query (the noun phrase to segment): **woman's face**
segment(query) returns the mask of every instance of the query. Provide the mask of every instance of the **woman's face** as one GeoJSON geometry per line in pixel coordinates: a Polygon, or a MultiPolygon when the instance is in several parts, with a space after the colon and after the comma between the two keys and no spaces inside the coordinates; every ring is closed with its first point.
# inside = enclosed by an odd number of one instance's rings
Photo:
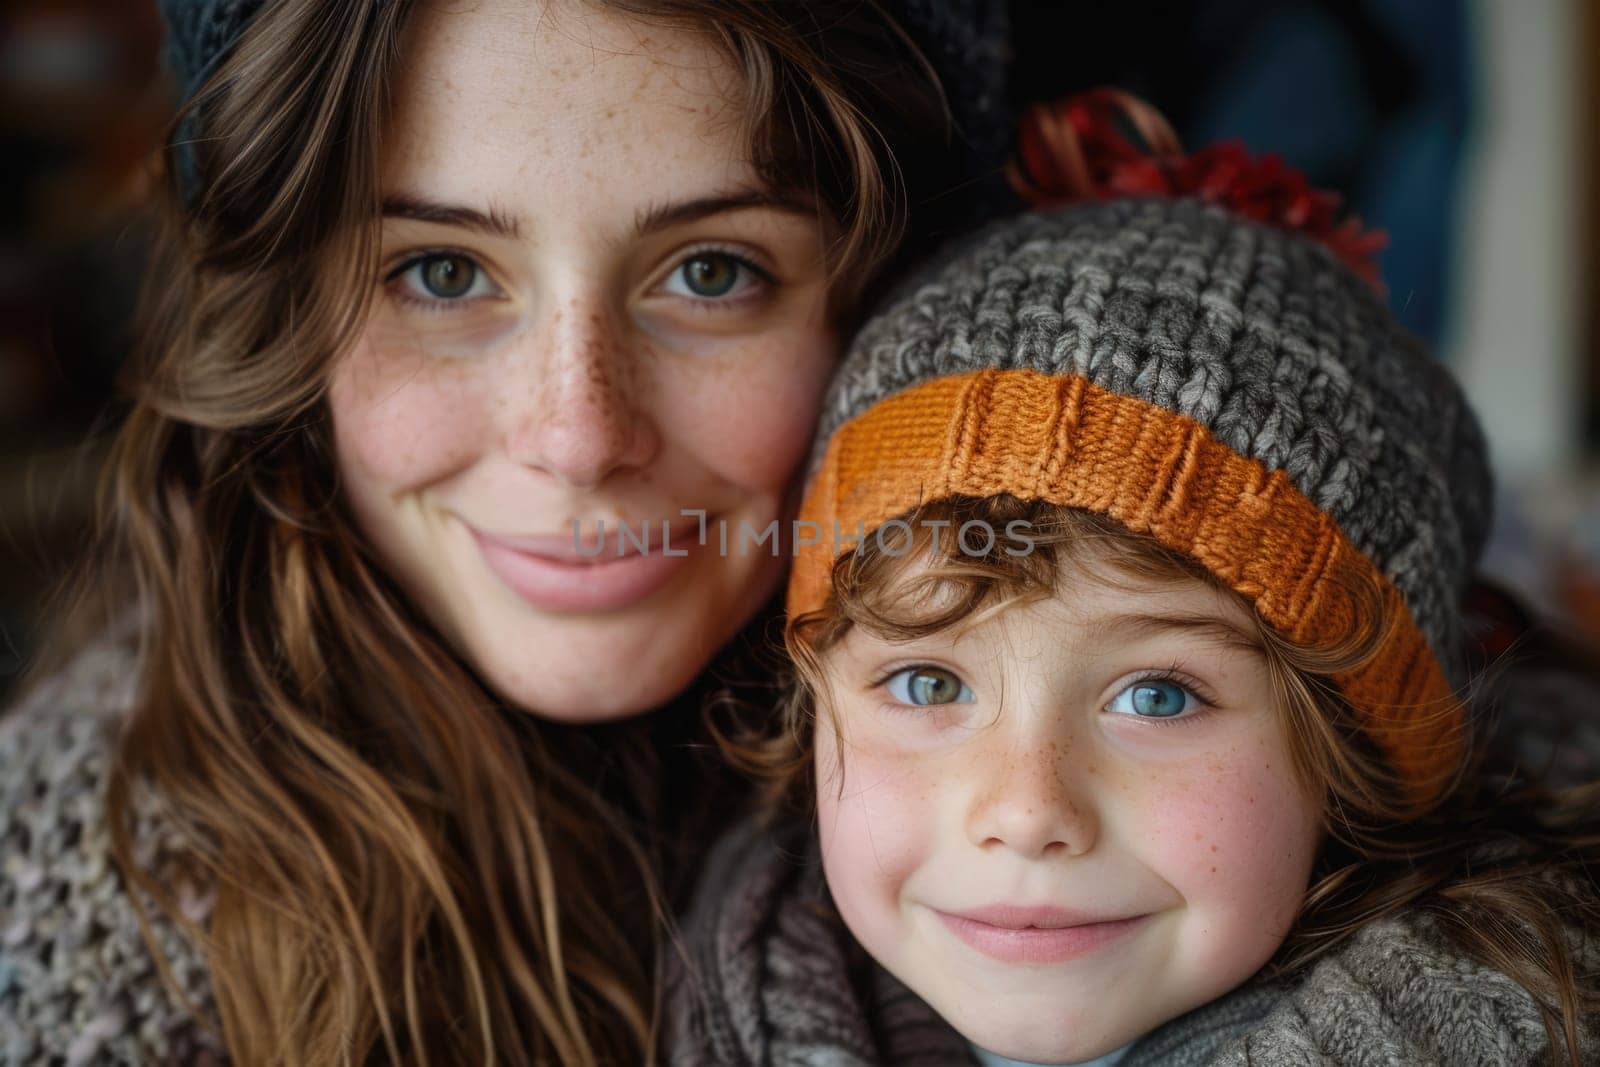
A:
{"type": "Polygon", "coordinates": [[[734,535],[722,553],[717,531],[761,530],[788,515],[789,496],[836,352],[826,308],[824,246],[832,231],[816,205],[763,188],[739,136],[741,86],[726,60],[697,36],[611,15],[591,4],[486,0],[464,8],[424,3],[412,16],[382,168],[382,274],[371,320],[334,372],[330,400],[342,483],[358,523],[395,578],[502,697],[549,718],[579,722],[620,717],[650,709],[683,688],[772,592],[784,562],[769,543],[741,553],[734,535]]]}

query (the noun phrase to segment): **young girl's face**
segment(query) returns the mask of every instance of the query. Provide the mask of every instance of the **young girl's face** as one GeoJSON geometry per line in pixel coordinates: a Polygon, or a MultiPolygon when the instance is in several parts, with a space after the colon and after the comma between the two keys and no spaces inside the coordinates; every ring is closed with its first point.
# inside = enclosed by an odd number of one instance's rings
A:
{"type": "Polygon", "coordinates": [[[814,204],[774,194],[759,181],[740,133],[740,86],[728,62],[700,37],[610,15],[600,4],[488,0],[470,5],[423,5],[412,15],[383,162],[382,275],[371,321],[335,372],[330,399],[342,484],[362,529],[397,580],[501,696],[550,717],[579,721],[643,712],[679,691],[773,590],[783,561],[767,549],[720,555],[716,523],[759,531],[784,514],[792,477],[805,451],[837,345],[825,312],[824,248],[831,231],[814,204]],[[619,521],[635,533],[624,559],[616,554],[619,521]],[[672,555],[662,551],[662,523],[669,523],[672,555]],[[649,552],[634,547],[647,524],[649,552]]]}
{"type": "Polygon", "coordinates": [[[817,722],[818,801],[824,869],[837,908],[862,946],[973,1042],[1001,1055],[1039,1063],[1078,1062],[1112,1050],[1245,982],[1284,941],[1306,888],[1320,833],[1318,807],[1297,784],[1282,726],[1244,608],[1198,580],[1177,585],[1118,579],[1115,585],[1073,567],[1052,600],[1018,605],[958,633],[894,644],[856,628],[823,658],[828,686],[817,722]]]}

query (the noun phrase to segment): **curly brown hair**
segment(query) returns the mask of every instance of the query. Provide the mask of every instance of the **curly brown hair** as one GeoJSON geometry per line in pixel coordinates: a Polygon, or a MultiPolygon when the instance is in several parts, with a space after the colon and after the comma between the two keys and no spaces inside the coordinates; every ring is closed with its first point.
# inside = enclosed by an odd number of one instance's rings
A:
{"type": "MultiPolygon", "coordinates": [[[[1434,916],[1466,955],[1511,977],[1535,997],[1550,1035],[1553,1064],[1578,1067],[1579,1028],[1600,1008],[1600,975],[1580,971],[1583,943],[1600,946],[1600,781],[1558,789],[1490,743],[1500,699],[1515,682],[1516,669],[1507,658],[1477,676],[1465,696],[1475,742],[1448,793],[1430,810],[1416,817],[1403,781],[1387,762],[1332,678],[1358,666],[1380,646],[1383,593],[1376,583],[1353,590],[1361,620],[1334,645],[1298,648],[1266,624],[1248,603],[1198,563],[1095,513],[1002,495],[988,498],[960,497],[932,502],[899,517],[910,533],[887,551],[871,535],[836,560],[826,601],[820,610],[790,618],[784,635],[791,671],[779,714],[764,727],[741,716],[717,721],[725,754],[764,784],[767,809],[809,812],[814,801],[813,732],[825,685],[822,658],[856,626],[891,639],[915,639],[1024,601],[1053,595],[1065,563],[1110,582],[1203,583],[1238,602],[1254,621],[1252,642],[1263,658],[1299,778],[1323,811],[1323,843],[1294,927],[1262,975],[1268,979],[1302,970],[1369,923],[1411,908],[1434,916]],[[947,537],[936,546],[929,531],[973,521],[998,529],[1026,521],[1032,551],[1013,555],[992,541],[982,554],[947,537]]],[[[1600,695],[1600,670],[1554,638],[1540,637],[1522,651],[1520,663],[1561,664],[1584,673],[1600,695]]]]}

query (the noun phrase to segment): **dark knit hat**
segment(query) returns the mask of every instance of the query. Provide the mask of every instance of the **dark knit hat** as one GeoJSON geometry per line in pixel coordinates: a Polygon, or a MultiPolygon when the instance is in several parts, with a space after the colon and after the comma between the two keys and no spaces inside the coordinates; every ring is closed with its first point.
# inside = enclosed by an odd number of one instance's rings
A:
{"type": "Polygon", "coordinates": [[[163,60],[177,82],[181,100],[188,101],[229,50],[263,4],[263,0],[159,0],[159,10],[165,24],[166,34],[163,60]]]}
{"type": "MultiPolygon", "coordinates": [[[[1460,603],[1489,527],[1491,486],[1483,435],[1456,382],[1391,315],[1378,291],[1321,239],[1304,233],[1307,212],[1259,222],[1241,213],[1264,202],[1262,174],[1273,170],[1279,187],[1305,192],[1297,176],[1230,152],[1236,178],[1220,183],[1213,163],[1176,195],[1112,195],[997,221],[948,247],[900,283],[854,339],[826,402],[802,516],[827,534],[800,549],[788,594],[792,613],[823,605],[840,528],[846,538],[943,496],[1007,494],[1100,512],[1194,559],[1251,602],[1270,624],[1297,644],[1316,645],[1342,637],[1356,620],[1351,578],[1376,573],[1393,627],[1375,660],[1340,683],[1372,735],[1423,800],[1435,796],[1460,762],[1460,603]]],[[[1165,163],[1167,181],[1195,157],[1165,163]]]]}
{"type": "MultiPolygon", "coordinates": [[[[158,7],[167,31],[161,60],[178,86],[180,104],[188,103],[230,51],[262,4],[263,0],[159,0],[158,7]]],[[[173,163],[178,186],[185,203],[192,205],[199,183],[198,166],[192,144],[201,134],[197,118],[192,113],[183,119],[175,133],[173,147],[173,163]]]]}
{"type": "MultiPolygon", "coordinates": [[[[1013,135],[1007,82],[1011,56],[1008,5],[987,0],[882,0],[882,7],[902,25],[928,58],[944,89],[956,123],[953,166],[958,181],[966,185],[973,216],[986,217],[1015,203],[1000,175],[1013,135]]],[[[167,32],[163,58],[179,87],[182,102],[187,102],[216,68],[267,0],[158,0],[167,32]]],[[[192,123],[186,123],[177,138],[179,178],[186,199],[191,199],[198,180],[193,153],[185,146],[198,134],[192,123]]]]}

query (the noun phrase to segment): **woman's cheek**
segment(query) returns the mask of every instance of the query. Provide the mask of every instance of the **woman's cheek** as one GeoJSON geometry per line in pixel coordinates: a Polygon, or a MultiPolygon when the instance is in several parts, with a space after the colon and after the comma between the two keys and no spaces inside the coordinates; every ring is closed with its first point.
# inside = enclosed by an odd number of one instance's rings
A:
{"type": "Polygon", "coordinates": [[[347,474],[373,483],[390,493],[422,488],[468,466],[485,451],[492,417],[473,385],[471,366],[464,361],[433,358],[413,342],[368,334],[344,358],[334,373],[329,398],[340,464],[347,474]]]}
{"type": "Polygon", "coordinates": [[[811,446],[821,402],[835,364],[836,343],[831,333],[817,329],[735,341],[674,381],[673,398],[667,410],[679,413],[679,439],[697,442],[693,450],[726,481],[748,488],[780,493],[796,475],[811,446]]]}

